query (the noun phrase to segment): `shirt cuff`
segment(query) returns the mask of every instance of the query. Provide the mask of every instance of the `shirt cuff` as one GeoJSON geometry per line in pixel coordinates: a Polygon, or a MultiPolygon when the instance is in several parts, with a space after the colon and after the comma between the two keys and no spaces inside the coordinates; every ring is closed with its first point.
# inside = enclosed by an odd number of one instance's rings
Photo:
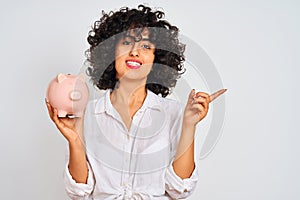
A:
{"type": "Polygon", "coordinates": [[[78,197],[85,197],[91,194],[94,188],[95,181],[94,180],[93,173],[91,168],[89,162],[87,162],[88,170],[88,177],[87,182],[86,184],[82,183],[77,183],[72,177],[69,171],[68,164],[67,164],[65,169],[64,176],[65,188],[67,193],[71,198],[78,197]]]}
{"type": "Polygon", "coordinates": [[[195,167],[192,174],[189,178],[181,179],[175,172],[173,167],[172,162],[171,163],[167,169],[166,172],[166,190],[171,197],[176,198],[185,198],[191,195],[195,188],[198,180],[199,175],[198,168],[198,164],[195,163],[195,167]]]}

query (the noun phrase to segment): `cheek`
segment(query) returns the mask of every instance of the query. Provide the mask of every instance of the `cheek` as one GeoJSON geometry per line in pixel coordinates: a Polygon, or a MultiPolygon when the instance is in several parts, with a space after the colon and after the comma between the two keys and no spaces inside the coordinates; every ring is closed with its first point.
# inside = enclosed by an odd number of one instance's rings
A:
{"type": "Polygon", "coordinates": [[[119,48],[116,48],[115,53],[116,58],[123,56],[121,55],[123,54],[124,55],[124,53],[123,53],[119,50],[119,48]]]}
{"type": "Polygon", "coordinates": [[[117,71],[117,68],[121,68],[124,63],[125,63],[126,55],[124,52],[125,51],[122,51],[118,48],[116,48],[115,51],[115,66],[117,71]]]}
{"type": "Polygon", "coordinates": [[[143,57],[144,62],[148,64],[153,64],[154,62],[155,57],[154,53],[153,53],[147,52],[149,53],[146,53],[143,57]]]}
{"type": "Polygon", "coordinates": [[[125,72],[124,67],[121,67],[120,62],[119,64],[116,60],[115,64],[116,74],[116,78],[120,79],[119,78],[123,76],[124,76],[125,72]]]}
{"type": "Polygon", "coordinates": [[[154,55],[150,55],[147,57],[146,64],[147,62],[146,67],[149,72],[150,72],[153,66],[154,62],[154,55]]]}
{"type": "Polygon", "coordinates": [[[124,67],[122,67],[122,65],[123,59],[121,57],[117,57],[116,55],[115,65],[116,73],[116,77],[119,78],[124,75],[124,67]]]}

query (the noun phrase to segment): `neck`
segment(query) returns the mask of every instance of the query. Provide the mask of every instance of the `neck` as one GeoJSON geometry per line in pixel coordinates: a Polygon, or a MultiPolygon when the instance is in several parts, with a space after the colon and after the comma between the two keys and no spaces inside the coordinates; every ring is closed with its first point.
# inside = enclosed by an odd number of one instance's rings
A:
{"type": "Polygon", "coordinates": [[[132,82],[130,81],[120,80],[117,86],[113,91],[111,95],[111,100],[114,105],[114,103],[126,105],[142,104],[145,98],[146,98],[147,92],[145,85],[146,83],[147,82],[143,81],[137,84],[137,82],[136,81],[132,82]]]}

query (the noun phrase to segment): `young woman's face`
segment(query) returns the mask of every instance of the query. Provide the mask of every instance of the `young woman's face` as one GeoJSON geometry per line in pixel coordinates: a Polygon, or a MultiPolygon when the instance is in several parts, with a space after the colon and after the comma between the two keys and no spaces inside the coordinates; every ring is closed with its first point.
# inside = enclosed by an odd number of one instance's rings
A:
{"type": "Polygon", "coordinates": [[[151,71],[154,60],[155,45],[149,41],[149,33],[146,28],[141,34],[142,38],[138,41],[135,41],[135,36],[133,32],[132,32],[127,36],[119,40],[116,46],[115,52],[116,58],[115,62],[115,66],[117,73],[117,78],[120,80],[124,78],[129,79],[141,80],[145,79],[146,81],[148,75],[151,71]]]}

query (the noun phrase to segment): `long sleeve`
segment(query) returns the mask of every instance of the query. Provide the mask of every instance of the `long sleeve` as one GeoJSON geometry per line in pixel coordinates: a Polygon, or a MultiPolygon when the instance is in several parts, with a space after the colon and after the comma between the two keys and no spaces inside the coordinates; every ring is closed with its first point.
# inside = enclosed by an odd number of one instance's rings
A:
{"type": "Polygon", "coordinates": [[[70,173],[68,167],[68,163],[66,166],[64,173],[64,177],[65,189],[68,196],[73,200],[85,200],[89,199],[89,197],[93,190],[94,189],[95,181],[91,167],[88,161],[87,160],[88,170],[88,177],[87,182],[86,184],[80,183],[76,183],[76,182],[72,177],[70,173]]]}
{"type": "Polygon", "coordinates": [[[176,116],[174,117],[173,126],[170,133],[171,143],[171,161],[166,171],[165,176],[165,185],[166,191],[172,199],[184,199],[191,195],[195,188],[198,180],[199,175],[198,170],[198,165],[199,164],[195,163],[195,168],[192,174],[189,178],[183,179],[176,175],[172,165],[176,152],[180,137],[182,128],[183,112],[182,105],[178,104],[176,116]]]}
{"type": "Polygon", "coordinates": [[[171,163],[167,169],[165,177],[166,183],[166,192],[174,199],[184,199],[191,195],[195,188],[199,177],[197,164],[195,162],[195,168],[192,174],[189,178],[183,179],[176,175],[172,166],[172,164],[171,163]]]}

